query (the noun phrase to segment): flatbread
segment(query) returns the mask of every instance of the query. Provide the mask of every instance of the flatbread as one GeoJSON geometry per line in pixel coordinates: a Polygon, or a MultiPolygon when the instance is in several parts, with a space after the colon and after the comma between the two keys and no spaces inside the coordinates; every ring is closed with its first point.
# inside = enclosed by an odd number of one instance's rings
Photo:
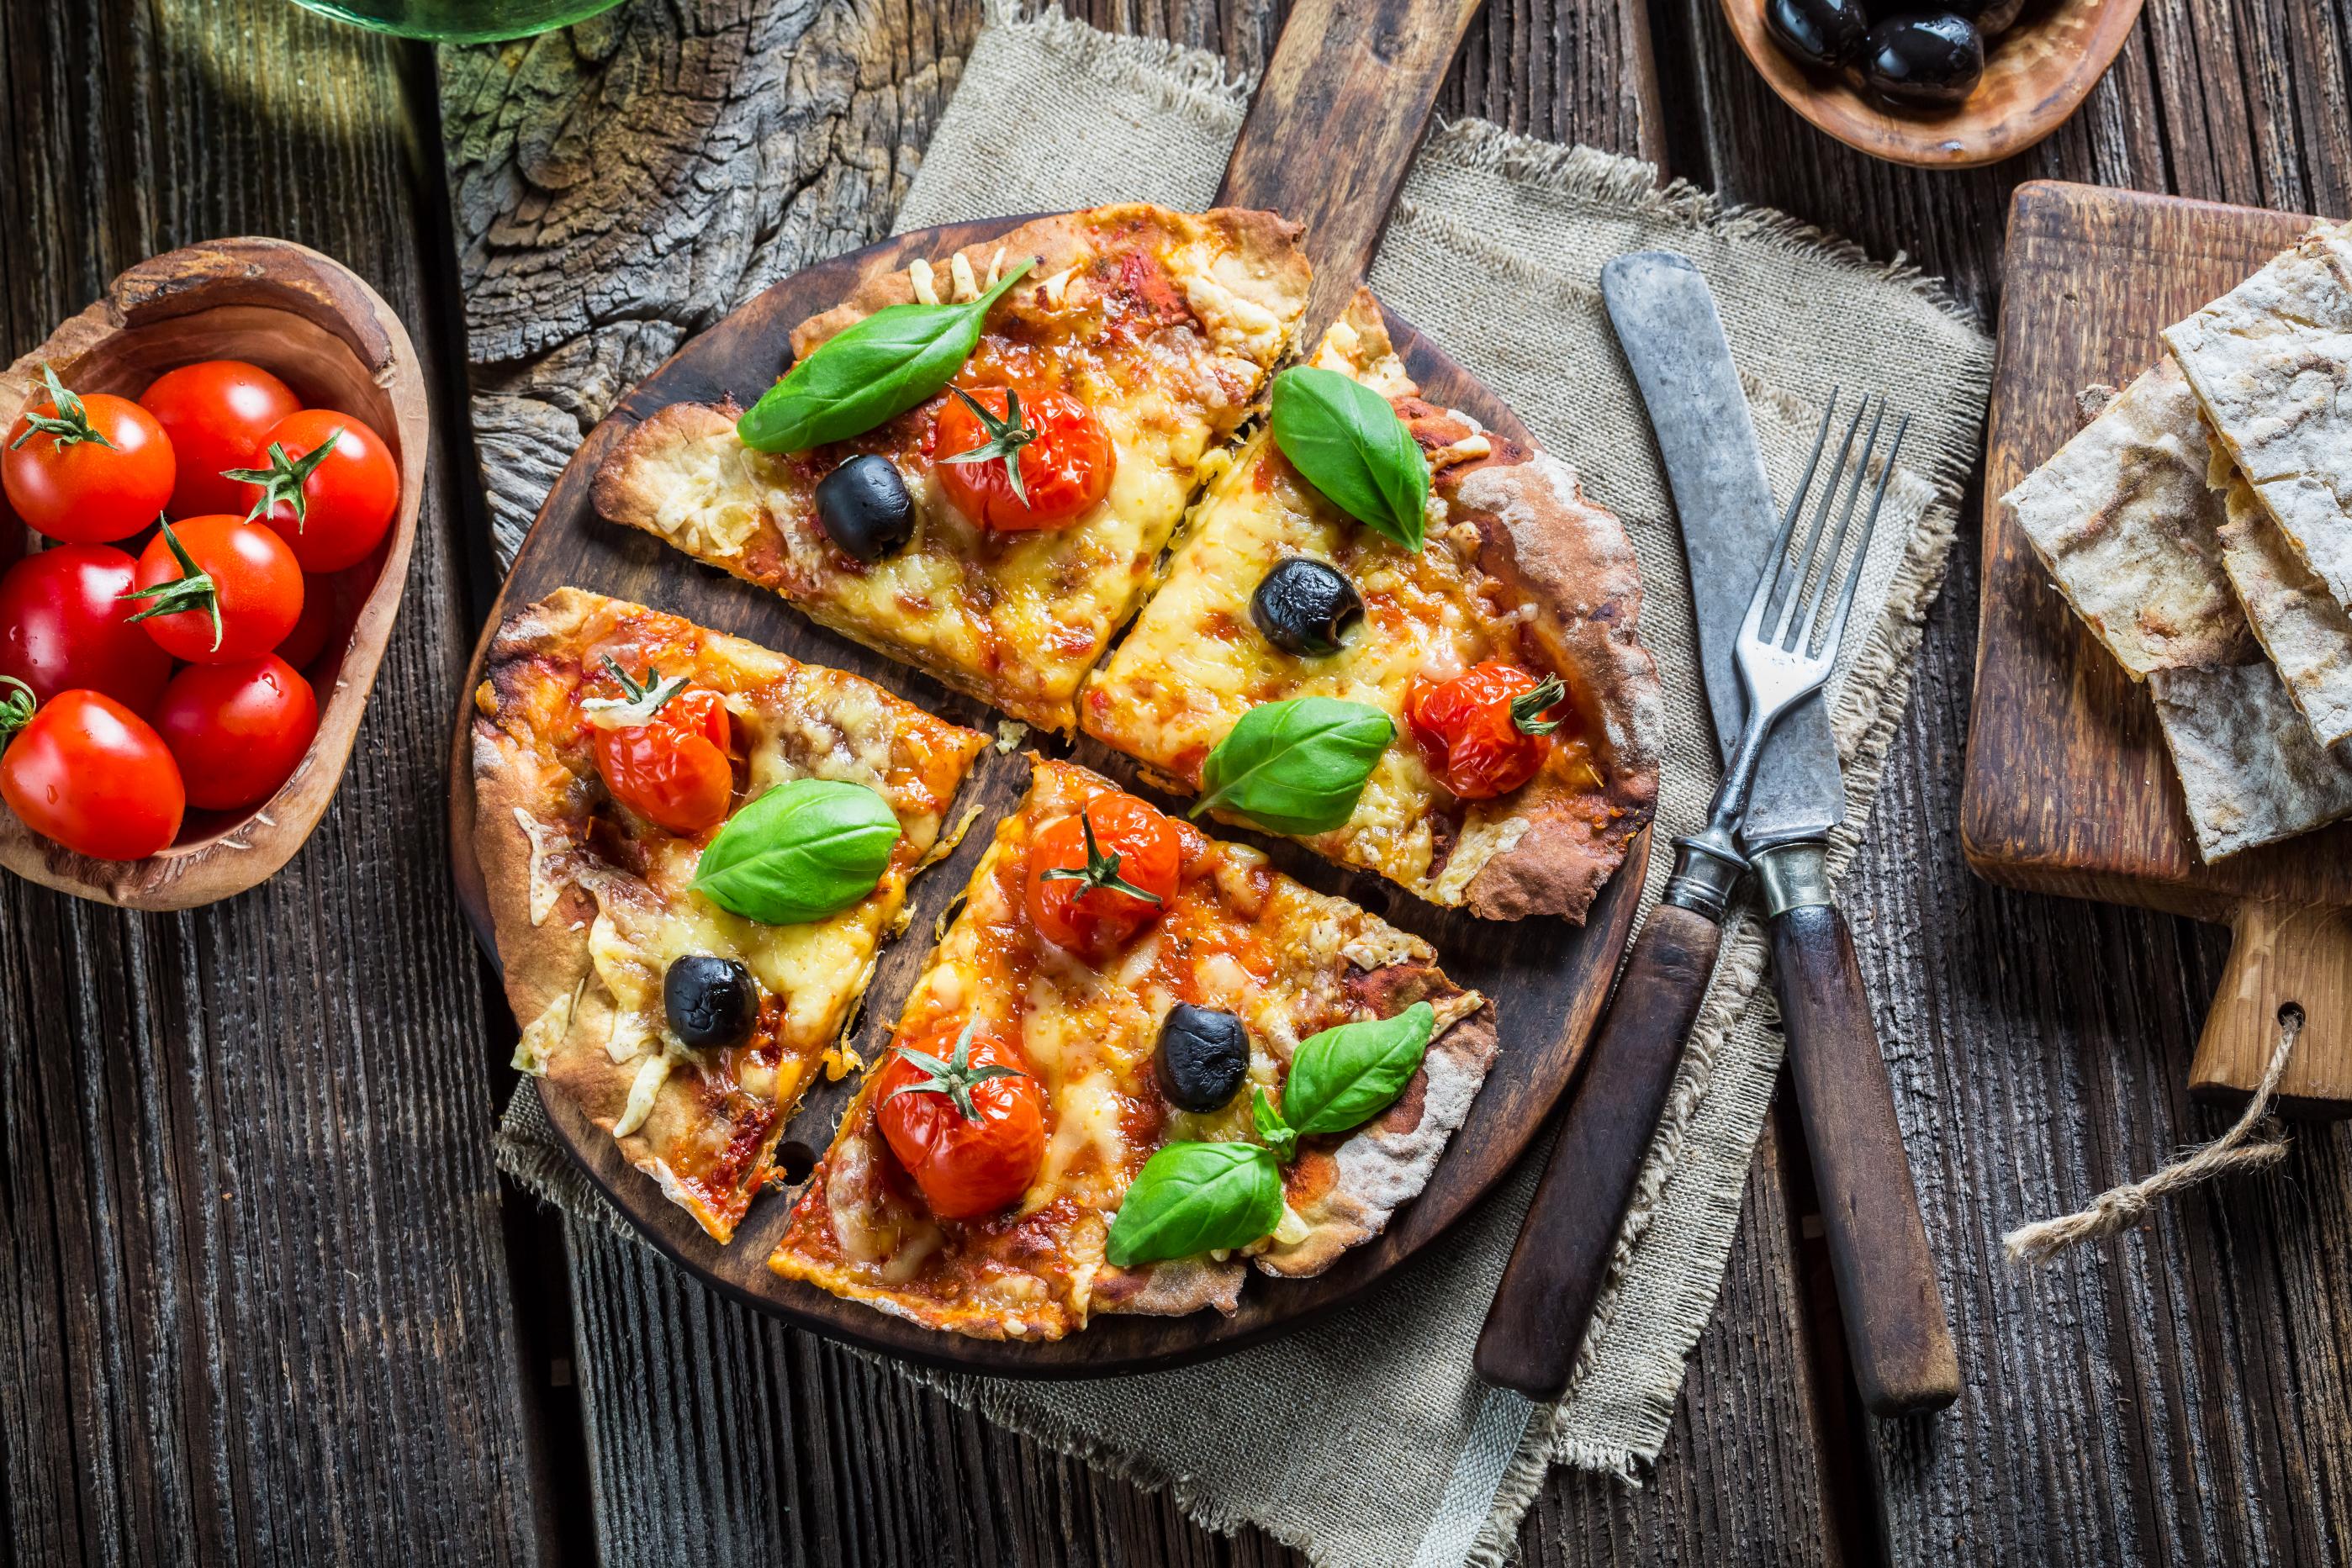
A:
{"type": "Polygon", "coordinates": [[[2180,779],[2200,854],[2208,862],[2323,826],[2352,812],[2352,745],[2323,747],[2298,711],[2276,670],[2263,661],[2223,668],[2158,672],[2149,681],[2161,729],[2180,779]]]}
{"type": "Polygon", "coordinates": [[[2235,288],[2163,334],[2226,448],[2292,544],[2339,602],[2352,607],[2352,225],[2319,227],[2235,288]]]}
{"type": "Polygon", "coordinates": [[[2245,481],[2224,458],[2218,462],[2214,476],[2223,494],[2227,514],[2220,530],[2225,567],[2252,627],[2294,701],[2321,744],[2332,746],[2352,737],[2352,612],[2336,601],[2296,552],[2245,481]]]}
{"type": "Polygon", "coordinates": [[[2225,517],[2221,498],[2208,486],[2210,449],[2195,396],[2175,362],[2168,358],[2133,382],[2049,460],[2003,498],[2062,593],[2135,682],[2164,670],[2221,667],[2243,663],[2257,652],[2222,564],[2219,528],[2225,517]]]}

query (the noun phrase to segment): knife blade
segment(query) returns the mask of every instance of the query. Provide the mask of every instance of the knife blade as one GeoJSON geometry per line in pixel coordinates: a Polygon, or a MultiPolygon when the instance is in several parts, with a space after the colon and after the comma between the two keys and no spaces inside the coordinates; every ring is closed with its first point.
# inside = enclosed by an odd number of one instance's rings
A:
{"type": "MultiPolygon", "coordinates": [[[[1843,782],[1822,692],[1787,715],[1769,738],[1738,841],[1758,875],[1772,940],[1774,977],[1858,1387],[1872,1413],[1888,1416],[1938,1408],[1958,1397],[1958,1370],[1885,1063],[1851,936],[1831,894],[1826,869],[1827,834],[1844,816],[1843,782]]],[[[1703,675],[1719,745],[1727,754],[1746,718],[1735,647],[1750,595],[1778,538],[1780,517],[1721,318],[1703,275],[1685,256],[1654,251],[1617,257],[1602,269],[1602,296],[1650,417],[1685,542],[1703,675]]]]}

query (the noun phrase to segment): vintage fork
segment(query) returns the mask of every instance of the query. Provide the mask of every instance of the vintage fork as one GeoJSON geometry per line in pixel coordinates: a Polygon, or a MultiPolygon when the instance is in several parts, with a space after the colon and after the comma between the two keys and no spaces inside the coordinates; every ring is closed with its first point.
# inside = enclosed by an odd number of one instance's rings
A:
{"type": "Polygon", "coordinates": [[[1907,421],[1898,421],[1858,529],[1855,517],[1886,419],[1885,402],[1865,397],[1850,416],[1800,549],[1790,549],[1818,478],[1839,402],[1833,393],[1796,496],[1787,508],[1736,643],[1736,656],[1747,699],[1746,725],[1701,832],[1678,840],[1676,862],[1662,902],[1644,925],[1589,1051],[1589,1061],[1481,1333],[1474,1362],[1484,1380],[1545,1400],[1565,1393],[1644,1158],[1670,1094],[1685,1045],[1714,968],[1727,903],[1747,864],[1735,845],[1762,748],[1778,718],[1824,685],[1834,664],[1907,421]],[[1857,458],[1854,444],[1866,413],[1871,419],[1857,458]]]}

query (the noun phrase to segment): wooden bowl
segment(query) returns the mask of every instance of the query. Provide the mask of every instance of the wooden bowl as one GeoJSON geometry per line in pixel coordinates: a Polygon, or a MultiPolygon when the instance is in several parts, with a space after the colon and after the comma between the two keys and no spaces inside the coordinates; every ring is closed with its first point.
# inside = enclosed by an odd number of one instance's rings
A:
{"type": "MultiPolygon", "coordinates": [[[[152,858],[110,862],[79,855],[30,831],[13,813],[0,809],[0,866],[75,895],[128,907],[173,910],[207,904],[246,890],[277,872],[306,841],[339,785],[398,609],[421,501],[428,431],[424,380],[410,340],[386,303],[357,276],[327,256],[287,241],[249,237],[215,241],[158,256],[119,275],[101,299],[58,329],[46,342],[0,373],[0,407],[10,420],[39,386],[45,361],[75,391],[136,396],[168,369],[215,357],[245,360],[277,373],[308,406],[331,407],[364,420],[390,444],[402,475],[400,504],[344,641],[322,649],[304,669],[320,699],[320,728],[307,755],[273,797],[247,813],[189,811],[178,841],[152,858]]],[[[364,583],[366,564],[351,570],[364,583]]]]}
{"type": "Polygon", "coordinates": [[[1986,73],[1969,97],[1956,109],[1938,114],[1897,114],[1880,107],[1841,77],[1811,70],[1781,51],[1764,28],[1765,0],[1722,0],[1725,16],[1748,58],[1779,96],[1816,128],[1859,151],[1891,162],[1928,168],[1969,168],[1998,162],[2036,145],[2071,116],[2110,66],[2141,9],[2142,0],[2028,0],[2028,12],[2011,30],[1989,43],[1986,73]]]}

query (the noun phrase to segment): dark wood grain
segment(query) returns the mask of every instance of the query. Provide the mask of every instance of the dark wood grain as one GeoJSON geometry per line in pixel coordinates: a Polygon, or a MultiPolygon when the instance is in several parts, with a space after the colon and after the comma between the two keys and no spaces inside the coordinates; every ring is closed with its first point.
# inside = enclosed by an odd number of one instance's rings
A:
{"type": "MultiPolygon", "coordinates": [[[[266,887],[195,913],[129,915],[0,876],[0,1226],[9,1267],[0,1302],[0,1552],[12,1563],[328,1562],[530,1563],[546,1558],[546,1500],[520,1384],[497,1182],[487,1154],[494,1093],[474,954],[440,870],[440,759],[447,704],[467,645],[446,467],[430,477],[405,602],[340,794],[303,851],[266,887]]],[[[340,256],[415,323],[427,322],[429,290],[400,51],[273,0],[1,6],[0,317],[10,358],[98,296],[110,277],[153,252],[224,235],[279,234],[340,256]]]]}
{"type": "Polygon", "coordinates": [[[1792,907],[1770,921],[1773,982],[1790,1043],[1789,1068],[1802,1120],[1845,1329],[1849,1358],[1864,1407],[1878,1417],[1919,1415],[1944,1408],[1958,1396],[1961,1376],[1893,1101],[1890,1081],[1849,929],[1836,904],[1792,907]]]}
{"type": "Polygon", "coordinates": [[[1593,1310],[1610,1272],[1616,1239],[1648,1149],[1654,1140],[1720,947],[1722,930],[1717,921],[1675,905],[1662,904],[1653,910],[1626,960],[1617,994],[1593,1039],[1591,1058],[1567,1110],[1478,1339],[1474,1363],[1481,1378],[1538,1400],[1558,1399],[1566,1390],[1593,1310]]]}

